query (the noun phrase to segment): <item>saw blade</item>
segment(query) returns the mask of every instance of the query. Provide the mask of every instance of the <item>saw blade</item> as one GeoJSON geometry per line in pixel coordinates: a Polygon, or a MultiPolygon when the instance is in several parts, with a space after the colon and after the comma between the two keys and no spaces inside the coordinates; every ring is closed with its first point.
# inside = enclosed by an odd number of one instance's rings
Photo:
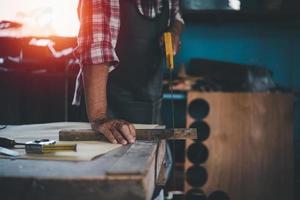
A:
{"type": "Polygon", "coordinates": [[[174,104],[173,85],[173,79],[174,61],[174,51],[171,32],[165,32],[163,36],[164,37],[165,51],[166,57],[166,61],[167,67],[169,71],[169,89],[171,93],[171,106],[172,122],[172,126],[173,130],[175,126],[174,111],[174,104]]]}
{"type": "Polygon", "coordinates": [[[172,127],[174,130],[175,126],[175,120],[174,105],[174,97],[173,82],[173,71],[168,72],[170,73],[169,78],[169,89],[171,93],[171,107],[172,123],[172,127]]]}

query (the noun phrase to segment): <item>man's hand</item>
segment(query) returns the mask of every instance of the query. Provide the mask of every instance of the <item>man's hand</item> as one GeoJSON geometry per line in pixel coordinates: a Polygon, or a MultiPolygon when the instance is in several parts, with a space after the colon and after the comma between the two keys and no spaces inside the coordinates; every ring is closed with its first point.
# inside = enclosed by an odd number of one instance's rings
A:
{"type": "Polygon", "coordinates": [[[98,132],[104,135],[110,142],[115,144],[119,143],[120,144],[125,145],[129,143],[131,144],[135,142],[136,138],[136,131],[134,126],[128,122],[127,122],[123,120],[112,119],[104,118],[98,118],[100,119],[93,120],[91,124],[93,129],[98,132]]]}

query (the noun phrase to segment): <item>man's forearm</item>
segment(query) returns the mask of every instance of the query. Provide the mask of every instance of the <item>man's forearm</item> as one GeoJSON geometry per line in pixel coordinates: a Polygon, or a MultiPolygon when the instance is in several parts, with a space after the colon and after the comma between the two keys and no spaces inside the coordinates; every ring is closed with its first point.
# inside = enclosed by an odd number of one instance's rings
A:
{"type": "Polygon", "coordinates": [[[109,68],[107,64],[99,64],[101,65],[97,65],[85,66],[83,69],[83,78],[85,95],[87,112],[89,120],[92,121],[98,118],[106,115],[107,109],[107,91],[106,93],[107,86],[107,82],[109,70],[108,71],[109,68]]]}
{"type": "Polygon", "coordinates": [[[119,143],[124,145],[135,142],[136,134],[135,129],[133,125],[123,120],[114,119],[110,119],[106,117],[107,107],[107,83],[109,71],[108,65],[104,64],[100,65],[96,65],[86,66],[83,69],[83,78],[85,94],[87,111],[88,116],[91,123],[91,127],[95,130],[104,135],[110,142],[115,143],[119,143]]]}

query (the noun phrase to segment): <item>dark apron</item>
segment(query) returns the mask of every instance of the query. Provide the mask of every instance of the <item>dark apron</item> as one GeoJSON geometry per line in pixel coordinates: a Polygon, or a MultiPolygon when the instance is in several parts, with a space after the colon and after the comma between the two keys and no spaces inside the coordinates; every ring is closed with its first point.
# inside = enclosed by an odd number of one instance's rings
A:
{"type": "Polygon", "coordinates": [[[162,11],[156,18],[152,19],[141,15],[134,0],[120,0],[120,16],[121,20],[120,29],[116,50],[120,63],[118,67],[110,73],[108,83],[107,93],[108,101],[108,113],[110,117],[122,119],[126,120],[132,123],[160,123],[160,112],[162,97],[162,57],[163,53],[159,42],[162,35],[168,27],[169,11],[168,1],[164,1],[162,11]]]}

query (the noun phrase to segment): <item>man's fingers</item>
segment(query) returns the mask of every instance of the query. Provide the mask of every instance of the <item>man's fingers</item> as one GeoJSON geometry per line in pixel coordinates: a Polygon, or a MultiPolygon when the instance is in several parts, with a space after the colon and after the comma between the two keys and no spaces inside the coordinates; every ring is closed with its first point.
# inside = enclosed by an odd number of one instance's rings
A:
{"type": "Polygon", "coordinates": [[[127,142],[123,137],[117,128],[113,127],[111,127],[111,129],[112,133],[120,144],[125,145],[127,144],[127,142]]]}
{"type": "Polygon", "coordinates": [[[123,135],[127,140],[129,143],[134,143],[134,137],[132,136],[128,125],[130,124],[126,123],[120,128],[120,130],[123,135]]]}
{"type": "Polygon", "coordinates": [[[112,143],[115,144],[119,143],[118,142],[115,138],[112,132],[108,129],[101,129],[100,132],[101,133],[112,143]]]}
{"type": "Polygon", "coordinates": [[[134,126],[135,125],[130,124],[128,125],[132,136],[133,136],[135,140],[136,137],[136,130],[134,126]]]}
{"type": "Polygon", "coordinates": [[[97,129],[97,131],[98,131],[104,135],[110,142],[115,144],[118,143],[125,145],[129,143],[134,143],[136,138],[136,132],[135,127],[131,124],[123,120],[116,120],[112,119],[112,120],[106,122],[100,125],[97,129]]]}

